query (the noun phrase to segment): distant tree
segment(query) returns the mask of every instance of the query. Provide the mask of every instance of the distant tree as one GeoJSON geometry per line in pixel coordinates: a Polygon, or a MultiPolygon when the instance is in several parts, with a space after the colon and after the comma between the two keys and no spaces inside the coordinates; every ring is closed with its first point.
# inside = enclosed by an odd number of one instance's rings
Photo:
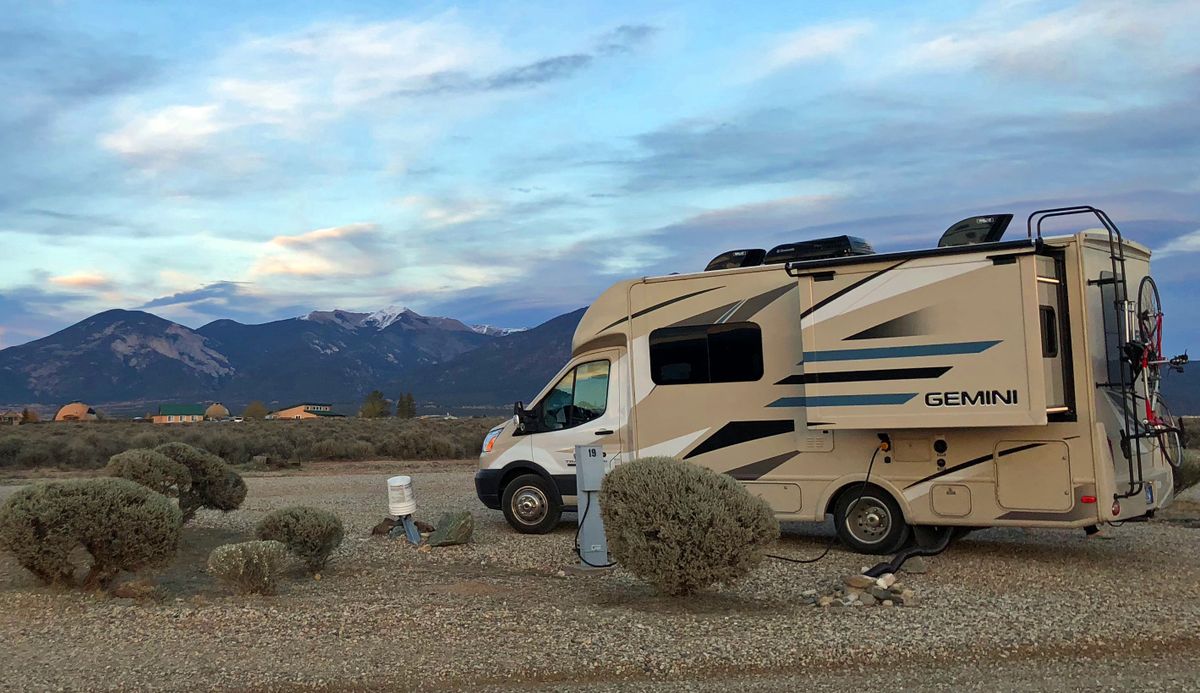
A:
{"type": "Polygon", "coordinates": [[[389,416],[393,408],[380,390],[373,390],[367,396],[359,410],[359,416],[362,418],[380,418],[389,416]]]}
{"type": "Polygon", "coordinates": [[[255,400],[249,403],[243,412],[243,417],[247,419],[263,419],[269,413],[267,407],[260,401],[255,400]]]}
{"type": "Polygon", "coordinates": [[[410,419],[416,417],[416,408],[414,398],[412,393],[406,393],[398,397],[396,408],[396,416],[400,418],[410,419]]]}
{"type": "Polygon", "coordinates": [[[40,420],[38,414],[34,411],[28,408],[23,409],[21,419],[22,423],[35,423],[40,420]]]}

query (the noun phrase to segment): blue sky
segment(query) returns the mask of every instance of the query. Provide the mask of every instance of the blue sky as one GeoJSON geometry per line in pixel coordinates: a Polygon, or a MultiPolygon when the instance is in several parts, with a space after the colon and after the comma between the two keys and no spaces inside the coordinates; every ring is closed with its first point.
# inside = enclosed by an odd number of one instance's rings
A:
{"type": "Polygon", "coordinates": [[[476,322],[524,327],[586,304],[609,284],[626,276],[698,269],[717,252],[851,231],[885,250],[933,245],[944,227],[966,215],[1078,203],[1101,205],[1134,237],[1153,248],[1168,315],[1169,349],[1200,342],[1195,291],[1200,232],[1200,2],[1139,2],[679,3],[80,3],[0,3],[6,19],[0,35],[0,244],[0,346],[23,343],[108,307],[141,308],[194,327],[221,317],[256,323],[332,307],[371,310],[393,303],[476,322]]]}

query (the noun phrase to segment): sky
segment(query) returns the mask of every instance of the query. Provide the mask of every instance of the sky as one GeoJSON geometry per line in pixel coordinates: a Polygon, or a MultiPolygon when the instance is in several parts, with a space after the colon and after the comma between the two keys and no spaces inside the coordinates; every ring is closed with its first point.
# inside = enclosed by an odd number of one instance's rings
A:
{"type": "Polygon", "coordinates": [[[505,327],[529,326],[590,303],[607,285],[631,276],[697,270],[722,251],[845,233],[866,237],[879,250],[931,247],[950,223],[973,214],[1015,212],[1011,236],[1023,232],[1025,214],[1040,207],[1086,203],[1105,208],[1128,236],[1151,247],[1167,315],[1168,350],[1200,345],[1200,302],[1194,301],[1200,242],[1200,2],[1180,1],[813,3],[257,2],[0,2],[0,248],[0,347],[28,342],[107,308],[143,309],[195,328],[217,318],[262,322],[333,308],[370,311],[391,305],[505,327]]]}

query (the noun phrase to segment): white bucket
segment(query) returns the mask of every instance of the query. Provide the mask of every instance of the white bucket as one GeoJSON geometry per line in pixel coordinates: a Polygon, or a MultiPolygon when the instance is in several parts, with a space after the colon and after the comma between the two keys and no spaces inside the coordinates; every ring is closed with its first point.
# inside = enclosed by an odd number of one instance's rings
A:
{"type": "Polygon", "coordinates": [[[414,514],[416,508],[415,496],[413,491],[412,480],[410,476],[395,476],[388,479],[388,487],[389,509],[390,514],[397,517],[414,514]]]}

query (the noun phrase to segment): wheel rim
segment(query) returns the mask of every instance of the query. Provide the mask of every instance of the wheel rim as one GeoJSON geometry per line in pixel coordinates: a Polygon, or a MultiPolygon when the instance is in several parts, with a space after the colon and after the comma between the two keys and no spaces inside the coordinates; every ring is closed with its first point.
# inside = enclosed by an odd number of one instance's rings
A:
{"type": "Polygon", "coordinates": [[[878,499],[870,497],[864,497],[855,501],[847,511],[846,520],[846,529],[856,540],[864,544],[876,544],[884,540],[891,530],[893,522],[892,513],[884,503],[878,499]]]}
{"type": "Polygon", "coordinates": [[[548,499],[542,490],[532,486],[523,486],[514,493],[511,503],[513,514],[520,523],[527,525],[535,525],[541,522],[546,516],[549,506],[548,499]]]}

